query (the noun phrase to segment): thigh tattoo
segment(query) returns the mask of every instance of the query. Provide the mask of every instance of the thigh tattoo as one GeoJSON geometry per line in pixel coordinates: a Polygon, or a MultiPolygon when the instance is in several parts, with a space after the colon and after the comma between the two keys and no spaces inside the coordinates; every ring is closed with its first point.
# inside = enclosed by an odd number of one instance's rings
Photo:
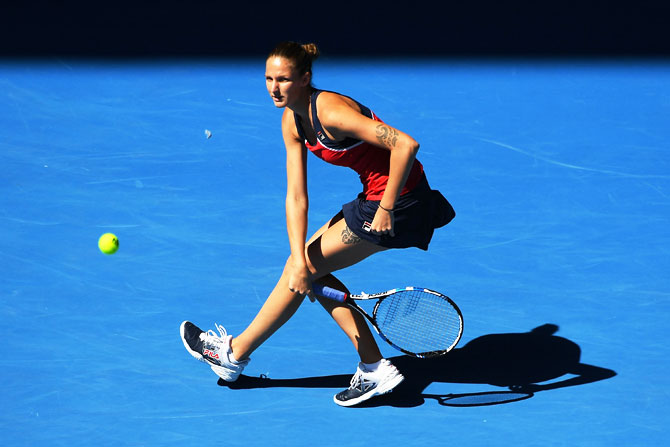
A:
{"type": "Polygon", "coordinates": [[[342,232],[341,234],[343,243],[349,245],[358,244],[361,240],[361,238],[359,237],[350,230],[348,226],[345,225],[345,227],[342,232]]]}

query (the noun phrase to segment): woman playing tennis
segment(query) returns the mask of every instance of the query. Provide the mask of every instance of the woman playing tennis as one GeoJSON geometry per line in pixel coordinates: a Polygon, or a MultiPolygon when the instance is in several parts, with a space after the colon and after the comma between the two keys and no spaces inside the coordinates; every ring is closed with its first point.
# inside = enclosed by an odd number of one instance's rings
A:
{"type": "Polygon", "coordinates": [[[384,359],[364,318],[345,304],[312,295],[312,282],[344,291],[348,289],[331,273],[357,263],[373,254],[392,248],[416,247],[426,250],[435,228],[445,225],[455,216],[453,210],[440,193],[429,188],[421,163],[415,158],[420,145],[409,135],[382,122],[369,108],[346,96],[333,92],[316,89],[312,83],[312,63],[319,55],[316,45],[283,42],[272,51],[266,61],[266,87],[275,106],[284,109],[281,124],[286,153],[287,186],[286,215],[290,254],[280,279],[255,318],[243,332],[235,337],[228,335],[222,326],[216,325],[219,333],[202,330],[190,322],[183,322],[180,329],[185,348],[196,358],[207,363],[223,381],[235,381],[249,361],[249,356],[296,312],[306,296],[319,301],[350,339],[361,360],[349,388],[333,396],[336,404],[350,406],[391,391],[403,380],[403,376],[388,360],[384,359]],[[340,211],[307,240],[308,202],[306,163],[307,150],[329,163],[354,169],[360,176],[364,191],[353,201],[344,205],[340,211]]]}

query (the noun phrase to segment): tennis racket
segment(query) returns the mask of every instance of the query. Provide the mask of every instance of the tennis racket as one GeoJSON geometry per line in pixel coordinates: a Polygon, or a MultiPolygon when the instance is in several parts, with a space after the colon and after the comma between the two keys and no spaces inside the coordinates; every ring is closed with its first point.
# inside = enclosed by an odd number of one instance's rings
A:
{"type": "Polygon", "coordinates": [[[396,349],[406,354],[421,358],[433,357],[445,354],[456,346],[463,333],[463,320],[461,311],[450,298],[442,294],[428,289],[413,287],[400,288],[374,294],[351,295],[329,287],[314,283],[312,288],[316,295],[335,300],[346,304],[360,313],[370,322],[376,331],[385,341],[396,349]],[[371,316],[362,309],[355,301],[377,300],[371,316]]]}

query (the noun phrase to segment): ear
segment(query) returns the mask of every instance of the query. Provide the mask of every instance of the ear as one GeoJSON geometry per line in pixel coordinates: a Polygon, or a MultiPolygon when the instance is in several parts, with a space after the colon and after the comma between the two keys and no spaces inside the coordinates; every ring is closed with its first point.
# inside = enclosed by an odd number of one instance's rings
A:
{"type": "Polygon", "coordinates": [[[302,76],[301,83],[302,87],[304,87],[308,86],[311,82],[312,73],[309,71],[305,73],[304,72],[303,78],[302,76]]]}

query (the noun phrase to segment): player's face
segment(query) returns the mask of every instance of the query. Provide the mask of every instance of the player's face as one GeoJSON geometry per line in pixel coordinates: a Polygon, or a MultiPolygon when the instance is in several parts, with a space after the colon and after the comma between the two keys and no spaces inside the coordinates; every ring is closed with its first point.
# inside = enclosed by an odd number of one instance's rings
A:
{"type": "Polygon", "coordinates": [[[311,74],[307,73],[301,76],[294,68],[292,62],[280,57],[271,57],[266,62],[266,69],[265,76],[267,89],[276,107],[283,108],[291,105],[300,98],[304,88],[309,84],[311,74]]]}

